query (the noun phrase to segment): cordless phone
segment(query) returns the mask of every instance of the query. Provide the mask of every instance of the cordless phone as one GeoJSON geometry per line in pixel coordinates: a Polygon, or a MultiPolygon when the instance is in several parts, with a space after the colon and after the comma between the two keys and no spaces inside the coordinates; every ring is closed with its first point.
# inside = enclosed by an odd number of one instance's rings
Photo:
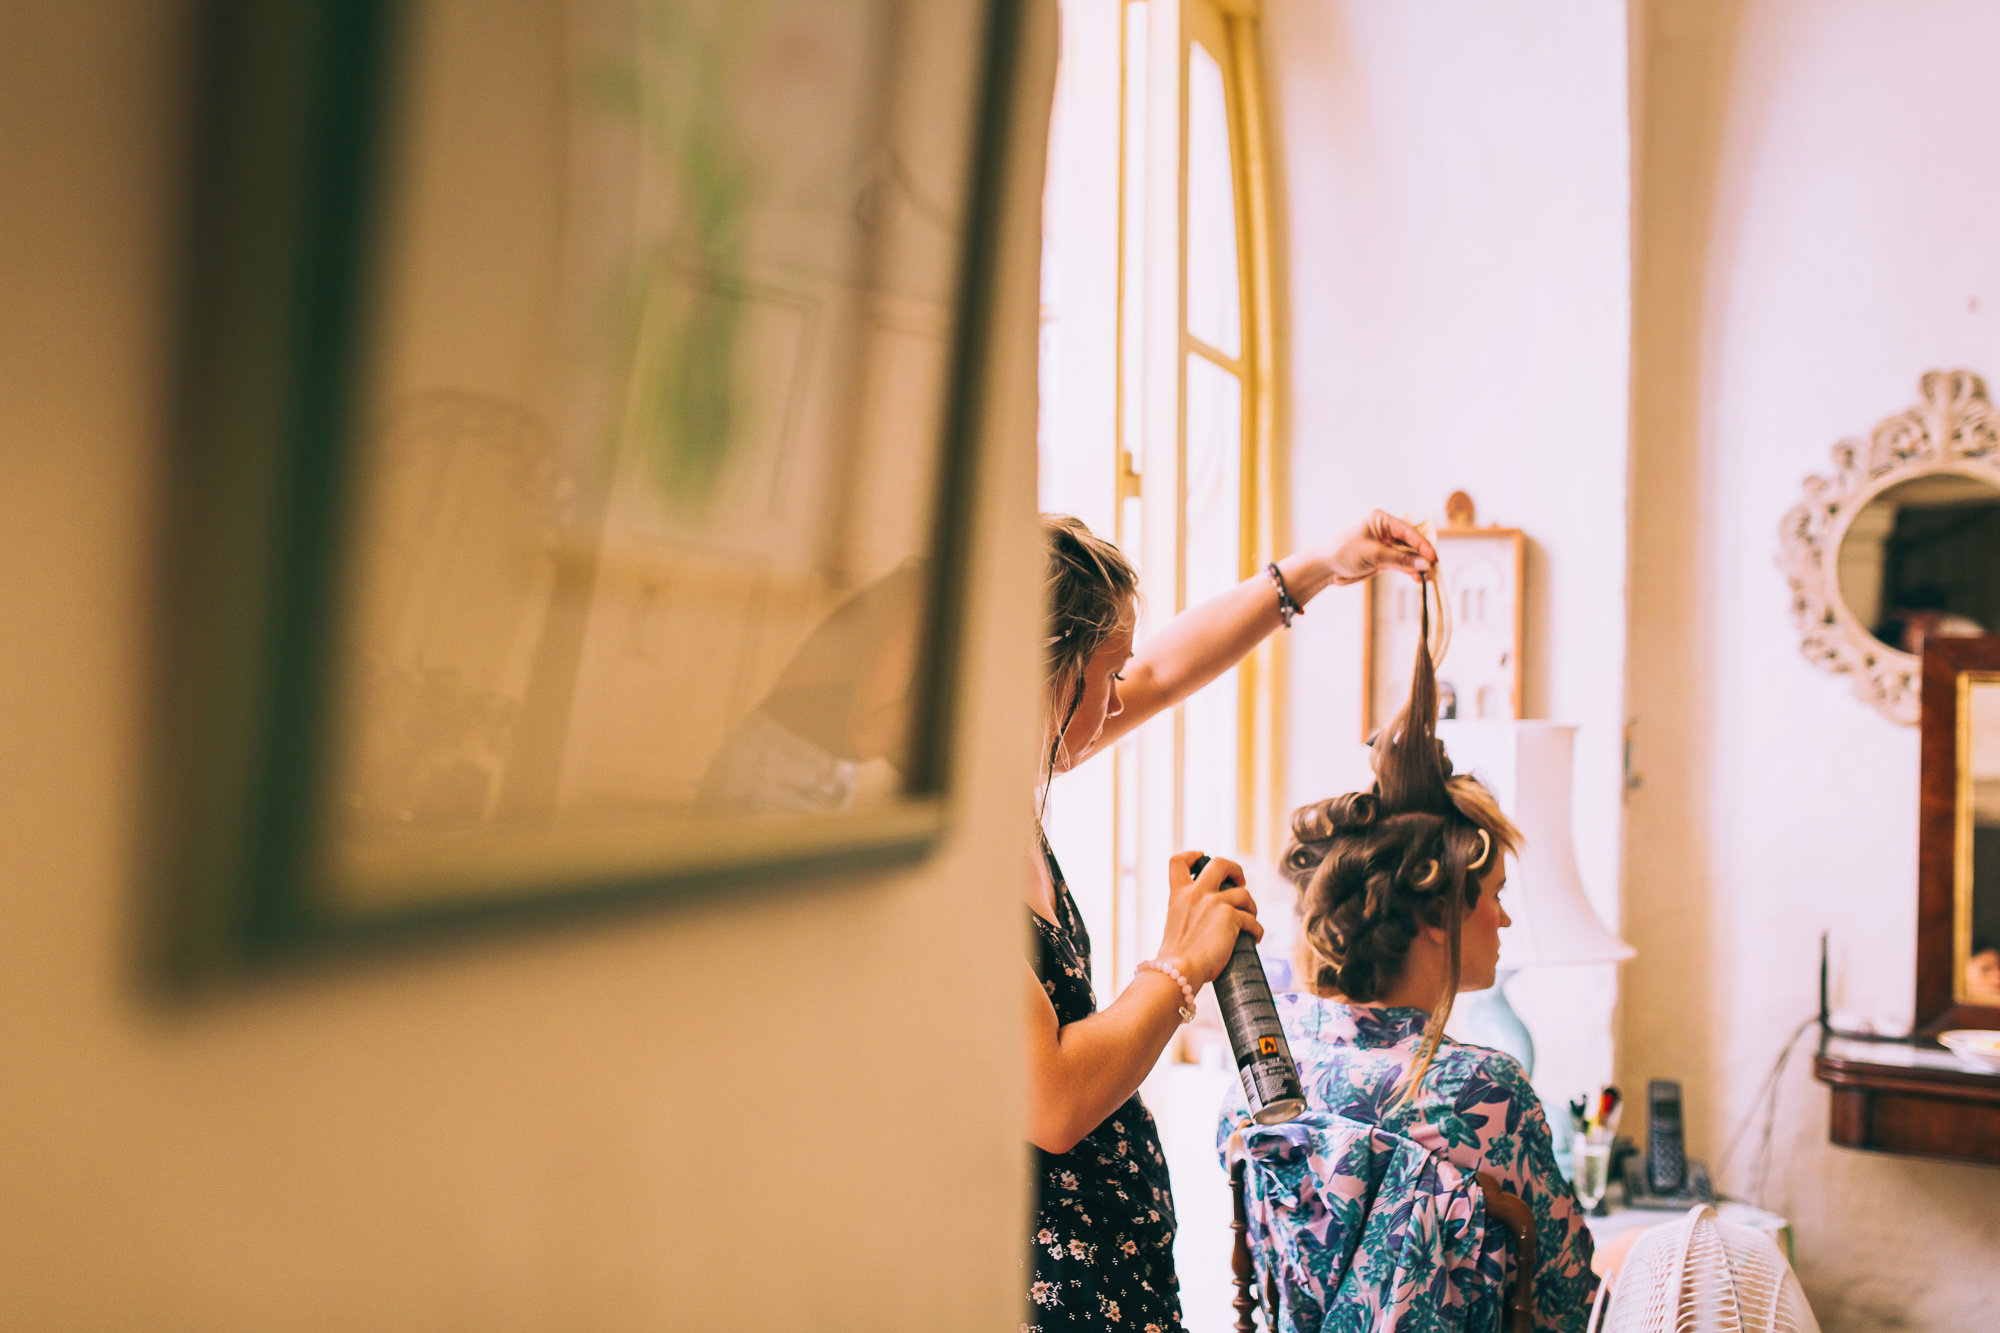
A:
{"type": "Polygon", "coordinates": [[[1648,1184],[1654,1194],[1673,1195],[1682,1190],[1687,1176],[1684,1142],[1680,1084],[1674,1081],[1656,1080],[1648,1084],[1648,1184]]]}

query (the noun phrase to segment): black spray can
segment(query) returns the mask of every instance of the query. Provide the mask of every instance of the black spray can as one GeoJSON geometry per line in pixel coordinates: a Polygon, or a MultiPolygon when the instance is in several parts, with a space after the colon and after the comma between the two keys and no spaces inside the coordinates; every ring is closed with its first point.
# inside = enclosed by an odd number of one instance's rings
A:
{"type": "MultiPolygon", "coordinates": [[[[1238,935],[1231,958],[1213,984],[1253,1120],[1262,1126],[1293,1120],[1306,1109],[1302,1087],[1253,938],[1247,931],[1238,935]]],[[[1200,857],[1191,865],[1191,874],[1198,877],[1209,858],[1200,857]]]]}

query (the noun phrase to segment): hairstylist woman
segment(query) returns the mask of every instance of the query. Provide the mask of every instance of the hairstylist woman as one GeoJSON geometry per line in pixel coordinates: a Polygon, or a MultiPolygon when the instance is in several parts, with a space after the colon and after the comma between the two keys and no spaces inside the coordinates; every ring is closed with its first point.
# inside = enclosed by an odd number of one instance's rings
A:
{"type": "MultiPolygon", "coordinates": [[[[1194,995],[1219,974],[1240,931],[1263,934],[1238,867],[1218,857],[1193,881],[1187,871],[1199,850],[1180,853],[1168,862],[1169,905],[1159,952],[1108,1009],[1098,1011],[1090,983],[1090,941],[1045,838],[1026,883],[1035,939],[1027,987],[1029,1092],[1028,1119],[1036,1192],[1026,1330],[1111,1329],[1158,1333],[1182,1328],[1173,1260],[1174,1209],[1157,1131],[1136,1090],[1181,1022],[1191,1016],[1194,995]]],[[[1429,543],[1407,525],[1377,510],[1363,525],[1320,549],[1287,557],[1268,571],[1175,618],[1134,653],[1137,575],[1118,550],[1073,518],[1045,518],[1050,620],[1046,642],[1044,780],[1080,763],[1147,719],[1174,706],[1234,665],[1328,585],[1357,582],[1387,568],[1415,572],[1437,558],[1429,543]]]]}

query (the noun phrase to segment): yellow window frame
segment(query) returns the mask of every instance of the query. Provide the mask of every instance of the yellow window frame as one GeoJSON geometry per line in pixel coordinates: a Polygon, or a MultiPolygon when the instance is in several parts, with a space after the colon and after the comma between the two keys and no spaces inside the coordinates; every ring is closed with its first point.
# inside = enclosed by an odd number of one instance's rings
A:
{"type": "MultiPolygon", "coordinates": [[[[1270,163],[1261,72],[1258,0],[1119,0],[1127,15],[1133,3],[1147,5],[1147,51],[1131,50],[1132,23],[1121,21],[1121,71],[1129,87],[1137,60],[1147,61],[1146,125],[1130,125],[1132,100],[1121,88],[1116,479],[1118,539],[1127,543],[1127,500],[1145,498],[1144,477],[1168,469],[1173,477],[1171,543],[1160,534],[1157,486],[1142,524],[1140,564],[1150,570],[1172,568],[1174,611],[1186,609],[1187,355],[1198,355],[1237,377],[1241,384],[1240,577],[1251,577],[1284,549],[1283,469],[1276,443],[1278,340],[1274,317],[1270,163]],[[1231,358],[1187,329],[1189,86],[1192,45],[1198,41],[1214,56],[1223,73],[1235,206],[1240,303],[1240,355],[1231,358]],[[1156,171],[1146,171],[1146,198],[1132,199],[1129,153],[1143,150],[1158,165],[1167,165],[1150,132],[1162,122],[1175,126],[1170,203],[1156,171]],[[1132,438],[1129,398],[1133,395],[1174,423],[1170,446],[1151,412],[1139,439],[1132,438]],[[1144,210],[1147,252],[1135,257],[1128,244],[1134,209],[1144,210]],[[1171,221],[1171,270],[1156,253],[1167,218],[1171,221]],[[1143,348],[1141,384],[1128,380],[1133,342],[1143,348]],[[1133,328],[1133,284],[1144,292],[1142,327],[1133,328]]],[[[1282,844],[1284,644],[1280,634],[1262,644],[1238,669],[1238,833],[1244,851],[1274,861],[1282,844]]],[[[1172,732],[1171,807],[1155,791],[1146,798],[1153,827],[1128,858],[1127,786],[1136,778],[1137,743],[1121,745],[1114,759],[1114,832],[1113,968],[1120,984],[1129,978],[1137,904],[1128,904],[1127,866],[1149,866],[1180,844],[1184,822],[1184,718],[1177,709],[1172,732]]]]}

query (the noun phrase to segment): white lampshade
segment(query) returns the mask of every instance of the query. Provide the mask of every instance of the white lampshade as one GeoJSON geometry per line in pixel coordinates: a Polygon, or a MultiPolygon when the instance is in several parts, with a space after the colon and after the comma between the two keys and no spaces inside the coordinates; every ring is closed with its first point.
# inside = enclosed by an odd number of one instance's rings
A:
{"type": "Polygon", "coordinates": [[[1578,875],[1571,832],[1572,753],[1576,726],[1546,721],[1445,721],[1439,722],[1438,733],[1450,755],[1455,773],[1472,773],[1488,787],[1522,834],[1523,846],[1510,871],[1504,901],[1514,924],[1502,931],[1500,967],[1507,971],[1528,966],[1614,962],[1630,958],[1636,950],[1602,924],[1590,905],[1578,875]]]}

